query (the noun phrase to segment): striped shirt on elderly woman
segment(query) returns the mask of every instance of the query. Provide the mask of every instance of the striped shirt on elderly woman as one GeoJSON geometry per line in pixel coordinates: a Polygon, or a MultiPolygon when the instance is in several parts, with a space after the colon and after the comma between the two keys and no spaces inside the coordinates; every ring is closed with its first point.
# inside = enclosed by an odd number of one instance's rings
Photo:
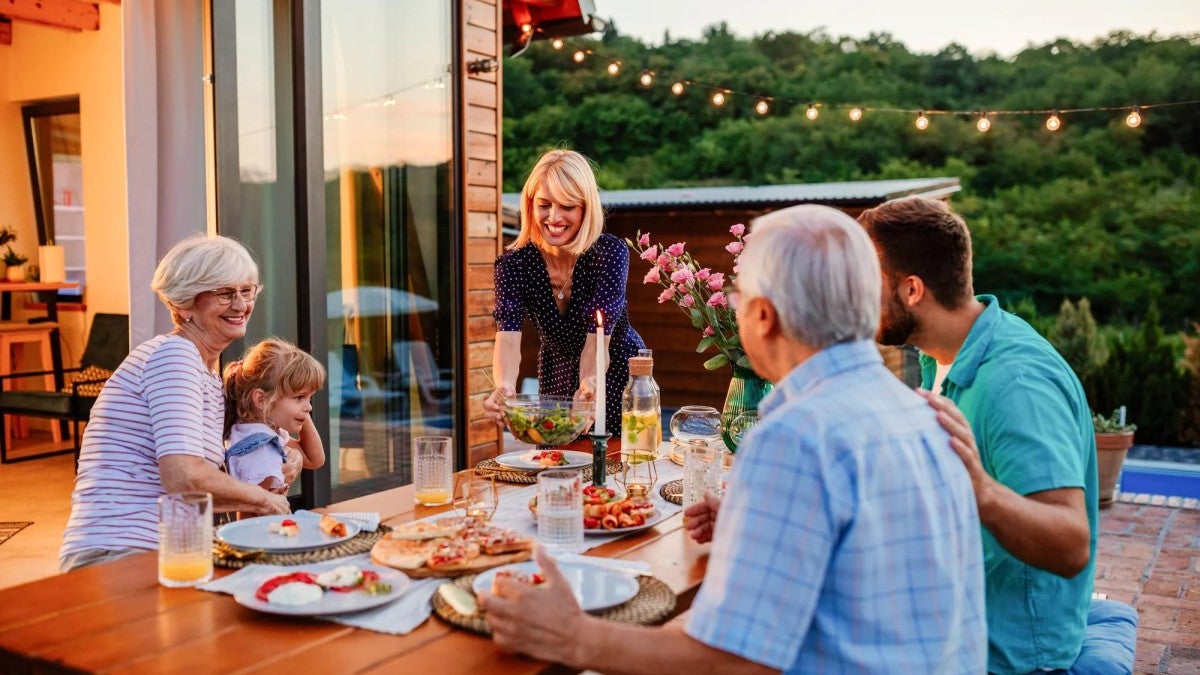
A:
{"type": "Polygon", "coordinates": [[[181,336],[159,335],[138,346],[108,380],[94,406],[81,449],[78,474],[72,499],[73,507],[60,551],[60,564],[66,564],[72,555],[91,550],[158,549],[157,498],[165,493],[159,471],[159,458],[174,454],[194,455],[219,467],[224,461],[224,445],[221,434],[226,402],[220,378],[205,365],[196,346],[181,336]]]}

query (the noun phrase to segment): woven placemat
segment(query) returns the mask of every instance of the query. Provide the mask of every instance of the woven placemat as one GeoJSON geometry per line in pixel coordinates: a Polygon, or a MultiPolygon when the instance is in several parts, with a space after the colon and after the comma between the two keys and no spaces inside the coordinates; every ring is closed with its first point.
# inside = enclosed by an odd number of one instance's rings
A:
{"type": "MultiPolygon", "coordinates": [[[[536,484],[537,475],[541,470],[527,471],[514,469],[498,464],[493,457],[478,463],[475,468],[485,475],[491,476],[498,480],[511,483],[536,484]]],[[[611,458],[606,461],[606,471],[609,476],[616,475],[621,469],[621,463],[619,459],[611,458]]],[[[582,477],[585,482],[591,481],[592,475],[592,469],[590,465],[582,469],[582,477]]]]}
{"type": "Polygon", "coordinates": [[[681,506],[683,502],[683,479],[676,479],[663,484],[660,488],[660,494],[665,500],[681,506]]]}
{"type": "Polygon", "coordinates": [[[375,532],[363,531],[350,539],[331,547],[295,553],[264,553],[240,558],[224,551],[214,543],[213,552],[214,564],[219,567],[238,569],[250,564],[297,565],[319,562],[369,552],[375,543],[393,528],[381,524],[375,532]]]}
{"type": "MultiPolygon", "coordinates": [[[[639,575],[639,591],[634,597],[625,603],[596,614],[599,618],[625,623],[648,625],[658,624],[664,621],[674,609],[676,604],[676,596],[669,586],[657,578],[639,575]]],[[[454,626],[490,637],[490,629],[482,613],[470,616],[465,616],[457,612],[442,598],[440,593],[434,593],[432,600],[434,612],[439,618],[454,626]]],[[[473,593],[472,586],[475,575],[459,577],[451,583],[473,593]]]]}

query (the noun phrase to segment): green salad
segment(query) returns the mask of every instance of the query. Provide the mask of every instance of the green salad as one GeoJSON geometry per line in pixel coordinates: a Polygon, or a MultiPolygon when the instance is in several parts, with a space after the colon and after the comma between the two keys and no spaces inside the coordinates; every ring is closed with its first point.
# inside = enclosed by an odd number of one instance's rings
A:
{"type": "Polygon", "coordinates": [[[541,410],[516,407],[511,405],[505,407],[504,414],[507,426],[514,437],[523,442],[539,445],[561,445],[574,441],[590,420],[589,416],[575,413],[569,408],[557,408],[550,410],[541,410]]]}

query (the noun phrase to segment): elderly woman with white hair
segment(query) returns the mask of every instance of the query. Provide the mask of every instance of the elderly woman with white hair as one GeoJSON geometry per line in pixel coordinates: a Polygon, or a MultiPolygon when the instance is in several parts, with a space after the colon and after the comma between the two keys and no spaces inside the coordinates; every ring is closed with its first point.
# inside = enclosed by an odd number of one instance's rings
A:
{"type": "MultiPolygon", "coordinates": [[[[171,313],[175,329],[138,345],[106,382],[94,406],[83,437],[71,512],[59,556],[62,572],[158,547],[157,498],[168,492],[198,491],[212,493],[215,510],[281,515],[290,511],[286,496],[237,480],[220,470],[225,457],[222,438],[225,398],[217,363],[222,350],[244,335],[260,288],[258,266],[242,245],[231,238],[194,236],[174,246],[160,262],[150,285],[171,313]]],[[[283,472],[287,483],[294,481],[300,470],[300,457],[290,456],[283,472]]]]}

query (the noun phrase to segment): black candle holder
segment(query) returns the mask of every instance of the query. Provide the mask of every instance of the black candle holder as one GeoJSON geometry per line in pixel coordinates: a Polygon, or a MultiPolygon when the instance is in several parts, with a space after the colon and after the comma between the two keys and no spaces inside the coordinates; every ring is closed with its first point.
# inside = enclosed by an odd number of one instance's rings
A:
{"type": "Polygon", "coordinates": [[[607,443],[611,436],[610,434],[588,434],[592,441],[593,467],[593,485],[601,487],[605,485],[607,461],[607,443]]]}

